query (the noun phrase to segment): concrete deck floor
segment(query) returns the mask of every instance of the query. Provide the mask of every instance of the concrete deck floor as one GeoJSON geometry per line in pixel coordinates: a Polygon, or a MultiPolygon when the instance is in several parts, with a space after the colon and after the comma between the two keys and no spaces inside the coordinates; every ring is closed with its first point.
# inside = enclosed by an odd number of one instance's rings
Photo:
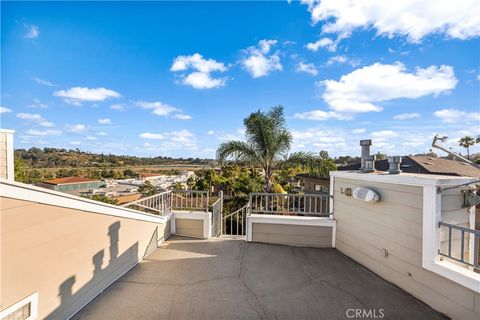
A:
{"type": "Polygon", "coordinates": [[[84,308],[74,319],[281,319],[348,319],[352,312],[346,313],[348,309],[376,310],[377,318],[383,308],[384,319],[444,319],[444,317],[407,293],[376,275],[334,249],[320,249],[248,243],[243,240],[197,240],[175,237],[162,245],[84,308]]]}

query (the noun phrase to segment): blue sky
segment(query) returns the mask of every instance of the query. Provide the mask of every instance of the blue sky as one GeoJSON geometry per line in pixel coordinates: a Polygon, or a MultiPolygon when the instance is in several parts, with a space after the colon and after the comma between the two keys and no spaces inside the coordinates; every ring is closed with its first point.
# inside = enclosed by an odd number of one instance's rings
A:
{"type": "Polygon", "coordinates": [[[91,2],[87,3],[73,2],[1,2],[1,127],[16,130],[15,148],[61,147],[108,153],[155,156],[214,157],[217,144],[230,139],[243,139],[242,120],[251,112],[280,104],[285,107],[288,125],[294,136],[293,150],[327,151],[334,156],[359,153],[358,139],[373,138],[374,150],[390,154],[411,154],[428,151],[434,132],[450,136],[448,144],[457,150],[456,141],[461,135],[480,135],[480,7],[474,1],[466,0],[454,3],[444,0],[423,2],[408,0],[398,4],[376,3],[358,7],[358,1],[335,3],[321,1],[301,2],[91,2]]]}

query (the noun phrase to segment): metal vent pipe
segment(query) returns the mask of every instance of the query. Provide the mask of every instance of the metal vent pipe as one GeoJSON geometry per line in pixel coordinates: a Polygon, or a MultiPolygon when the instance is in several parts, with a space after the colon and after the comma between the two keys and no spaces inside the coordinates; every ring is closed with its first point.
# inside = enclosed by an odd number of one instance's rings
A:
{"type": "Polygon", "coordinates": [[[360,140],[361,152],[361,165],[360,170],[364,171],[366,168],[366,159],[369,155],[370,157],[370,147],[372,144],[372,140],[368,139],[364,139],[366,140],[360,140]]]}
{"type": "Polygon", "coordinates": [[[400,156],[390,156],[392,157],[388,157],[389,168],[388,172],[391,174],[400,174],[401,172],[400,167],[402,159],[402,157],[400,156]]]}

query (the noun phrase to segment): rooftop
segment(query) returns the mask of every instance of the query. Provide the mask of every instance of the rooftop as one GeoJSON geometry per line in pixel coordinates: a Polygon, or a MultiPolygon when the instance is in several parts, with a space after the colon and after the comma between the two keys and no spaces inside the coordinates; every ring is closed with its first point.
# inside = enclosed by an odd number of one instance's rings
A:
{"type": "Polygon", "coordinates": [[[67,177],[51,179],[51,180],[44,181],[44,183],[55,185],[66,184],[83,183],[92,182],[99,182],[99,180],[90,179],[86,178],[78,177],[71,176],[73,177],[67,177]]]}
{"type": "MultiPolygon", "coordinates": [[[[459,161],[446,158],[427,156],[402,156],[401,170],[406,173],[415,173],[426,174],[445,175],[475,177],[480,177],[480,170],[469,164],[459,161]]],[[[375,160],[375,169],[381,171],[388,171],[389,166],[388,159],[375,160]]],[[[342,171],[355,170],[360,170],[360,163],[356,164],[353,164],[339,167],[338,170],[342,171]]]]}
{"type": "Polygon", "coordinates": [[[404,291],[381,278],[335,249],[319,249],[252,243],[232,239],[196,240],[174,236],[153,252],[83,309],[72,319],[119,319],[123,318],[160,319],[346,319],[345,310],[352,309],[376,310],[378,316],[380,306],[388,319],[445,319],[445,317],[404,291]]]}

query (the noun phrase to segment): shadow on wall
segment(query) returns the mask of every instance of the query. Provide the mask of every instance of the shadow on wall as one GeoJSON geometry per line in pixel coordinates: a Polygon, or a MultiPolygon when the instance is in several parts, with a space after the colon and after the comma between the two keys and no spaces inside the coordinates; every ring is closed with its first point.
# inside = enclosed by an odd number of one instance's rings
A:
{"type": "MultiPolygon", "coordinates": [[[[108,230],[108,234],[110,241],[109,251],[110,255],[110,259],[106,267],[102,269],[105,253],[105,249],[100,250],[92,258],[92,263],[94,268],[92,278],[79,289],[74,292],[74,286],[76,282],[76,276],[74,275],[66,279],[59,287],[60,306],[47,316],[46,319],[66,319],[70,317],[109,286],[114,281],[138,262],[138,242],[136,242],[123,253],[119,256],[119,232],[121,224],[117,221],[109,226],[108,230]]],[[[158,232],[156,227],[144,256],[156,247],[158,232]]]]}

